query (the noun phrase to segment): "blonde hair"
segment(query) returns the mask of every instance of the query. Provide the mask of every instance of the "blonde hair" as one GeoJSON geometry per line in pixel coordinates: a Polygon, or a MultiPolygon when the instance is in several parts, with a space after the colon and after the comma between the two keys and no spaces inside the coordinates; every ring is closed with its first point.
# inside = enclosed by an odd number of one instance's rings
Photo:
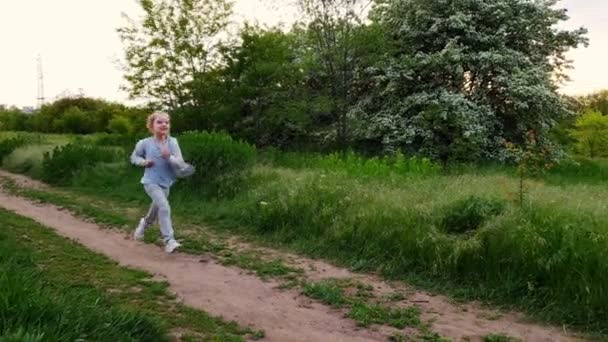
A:
{"type": "Polygon", "coordinates": [[[155,111],[147,117],[147,122],[146,126],[151,133],[155,133],[153,131],[153,124],[157,117],[161,116],[165,116],[170,117],[168,113],[167,112],[159,111],[155,111]]]}

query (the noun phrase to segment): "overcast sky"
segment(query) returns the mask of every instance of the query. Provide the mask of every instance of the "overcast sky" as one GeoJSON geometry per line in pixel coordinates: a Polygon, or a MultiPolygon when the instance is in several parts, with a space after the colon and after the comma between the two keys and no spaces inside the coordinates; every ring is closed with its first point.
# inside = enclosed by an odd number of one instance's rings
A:
{"type": "MultiPolygon", "coordinates": [[[[122,57],[123,47],[115,30],[124,23],[121,12],[137,17],[139,10],[136,0],[0,0],[0,104],[23,106],[36,106],[37,88],[37,55],[42,57],[45,97],[50,100],[64,92],[78,93],[81,88],[84,95],[118,101],[126,101],[127,95],[118,88],[123,83],[122,74],[114,61],[122,57]]],[[[571,28],[582,26],[589,28],[590,47],[573,51],[569,55],[574,61],[575,70],[569,71],[573,81],[564,86],[562,91],[571,94],[579,94],[601,89],[608,88],[608,70],[606,60],[608,56],[608,0],[563,0],[560,5],[569,9],[570,20],[564,27],[571,28]]],[[[263,4],[261,0],[236,0],[235,9],[238,20],[257,20],[263,23],[274,24],[294,20],[293,10],[286,8],[273,8],[263,4]]]]}

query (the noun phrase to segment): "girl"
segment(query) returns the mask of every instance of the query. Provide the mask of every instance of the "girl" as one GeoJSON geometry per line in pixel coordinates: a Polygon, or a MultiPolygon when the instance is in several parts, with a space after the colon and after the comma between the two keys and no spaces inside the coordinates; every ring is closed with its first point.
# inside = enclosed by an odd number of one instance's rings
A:
{"type": "Polygon", "coordinates": [[[139,240],[143,239],[145,229],[151,225],[158,218],[166,252],[171,253],[181,245],[174,238],[174,233],[172,225],[170,207],[168,199],[170,189],[176,178],[170,163],[182,161],[183,159],[177,140],[169,136],[170,120],[168,113],[164,112],[154,112],[147,118],[147,127],[152,136],[138,141],[130,159],[132,164],[146,168],[141,181],[145,191],[151,199],[152,203],[146,216],[141,219],[134,233],[134,239],[139,240]]]}

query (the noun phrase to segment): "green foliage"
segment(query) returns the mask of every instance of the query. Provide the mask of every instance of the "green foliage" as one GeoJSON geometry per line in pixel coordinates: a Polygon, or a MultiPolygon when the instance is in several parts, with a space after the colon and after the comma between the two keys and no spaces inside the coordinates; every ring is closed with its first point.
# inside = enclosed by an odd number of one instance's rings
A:
{"type": "Polygon", "coordinates": [[[234,140],[229,134],[221,133],[196,132],[185,132],[178,137],[180,146],[185,159],[197,168],[197,172],[186,181],[193,189],[201,189],[217,195],[228,195],[237,192],[241,182],[251,169],[256,159],[256,148],[246,143],[234,140]]]}
{"type": "Polygon", "coordinates": [[[306,283],[302,289],[302,293],[307,296],[318,300],[325,304],[329,305],[333,307],[341,307],[347,304],[347,300],[345,297],[343,289],[342,289],[333,282],[326,281],[328,282],[310,283],[306,283]]]}
{"type": "Polygon", "coordinates": [[[568,115],[569,110],[555,90],[553,75],[563,76],[563,70],[568,64],[564,52],[586,42],[584,35],[587,30],[563,31],[555,29],[555,25],[567,19],[565,11],[552,8],[553,2],[533,2],[525,0],[460,1],[446,7],[444,0],[398,0],[394,1],[379,1],[370,18],[384,27],[395,50],[390,59],[378,66],[375,79],[380,86],[363,100],[352,114],[367,125],[360,135],[380,142],[388,148],[404,147],[441,160],[499,159],[503,147],[499,144],[502,138],[519,143],[524,141],[529,128],[534,128],[538,133],[540,142],[545,142],[544,138],[559,119],[568,115]]]}
{"type": "MultiPolygon", "coordinates": [[[[444,162],[457,161],[501,160],[504,153],[503,139],[523,145],[528,129],[536,130],[541,144],[551,149],[550,134],[565,139],[564,134],[552,129],[572,114],[570,105],[556,91],[555,74],[560,80],[569,64],[564,54],[570,49],[587,43],[584,29],[569,31],[555,29],[568,18],[564,11],[553,7],[553,2],[531,2],[526,0],[460,1],[451,7],[439,0],[411,0],[377,1],[367,21],[368,2],[356,0],[297,0],[300,19],[288,33],[276,28],[263,29],[246,24],[234,38],[222,42],[218,35],[227,27],[232,5],[227,0],[188,1],[146,0],[140,2],[144,16],[119,29],[126,50],[128,89],[132,96],[151,98],[173,112],[175,132],[190,130],[224,130],[257,146],[298,147],[333,150],[351,147],[372,152],[380,150],[420,155],[444,162]]],[[[111,120],[109,130],[123,133],[129,129],[124,120],[111,120]]]]}
{"type": "Polygon", "coordinates": [[[53,122],[53,131],[57,132],[81,134],[89,134],[95,132],[95,118],[82,111],[77,107],[71,107],[63,113],[61,117],[53,122]]]}
{"type": "Polygon", "coordinates": [[[37,111],[31,114],[26,114],[16,111],[0,111],[0,130],[29,131],[35,132],[56,133],[87,134],[97,132],[111,132],[123,134],[133,134],[145,131],[145,118],[152,110],[144,108],[130,108],[123,105],[102,100],[84,97],[67,97],[45,105],[37,111]]]}
{"type": "Polygon", "coordinates": [[[522,208],[524,204],[524,198],[527,191],[525,184],[525,179],[529,177],[533,177],[537,178],[543,175],[549,170],[555,166],[558,161],[558,156],[546,145],[540,144],[537,139],[536,132],[532,130],[529,132],[524,146],[519,146],[509,142],[504,142],[507,158],[512,160],[517,166],[517,174],[519,178],[519,185],[518,189],[519,197],[519,204],[522,208]]]}
{"type": "Polygon", "coordinates": [[[353,306],[351,312],[347,315],[356,321],[360,326],[368,326],[371,324],[379,324],[386,323],[391,326],[401,329],[408,327],[415,327],[420,325],[420,309],[413,306],[405,308],[388,308],[377,305],[370,305],[363,303],[355,303],[353,306]]]}
{"type": "Polygon", "coordinates": [[[217,63],[219,54],[218,35],[226,30],[232,10],[232,3],[225,0],[181,0],[177,1],[157,0],[143,0],[138,2],[144,14],[140,21],[127,18],[129,23],[117,30],[125,47],[125,56],[127,64],[125,78],[129,85],[127,90],[133,97],[150,97],[159,101],[166,107],[176,109],[184,105],[192,106],[199,115],[205,115],[203,102],[191,97],[193,88],[187,84],[212,70],[217,63]]]}
{"type": "Polygon", "coordinates": [[[4,139],[0,140],[0,165],[2,167],[3,159],[10,154],[16,149],[21,146],[25,145],[27,141],[23,136],[17,136],[12,138],[4,139]]]}
{"type": "Polygon", "coordinates": [[[608,115],[608,90],[603,90],[592,94],[578,98],[582,107],[582,111],[587,112],[598,112],[604,115],[608,115]]]}
{"type": "Polygon", "coordinates": [[[112,133],[123,135],[125,135],[129,134],[133,132],[133,127],[131,126],[131,122],[125,117],[114,117],[109,121],[108,126],[108,130],[112,133]]]}
{"type": "Polygon", "coordinates": [[[30,125],[31,115],[24,113],[19,110],[15,108],[5,109],[0,108],[0,131],[25,131],[30,129],[30,125]]]}
{"type": "Polygon", "coordinates": [[[366,157],[351,150],[342,153],[320,154],[312,154],[281,152],[274,150],[266,150],[264,153],[264,158],[274,165],[299,169],[304,168],[317,169],[329,172],[344,172],[351,176],[373,179],[383,179],[402,176],[406,177],[427,176],[439,174],[441,169],[440,166],[429,159],[418,157],[407,157],[398,151],[394,156],[374,157],[366,157]]]}
{"type": "Polygon", "coordinates": [[[306,132],[311,121],[307,113],[308,109],[302,102],[301,95],[304,76],[300,70],[303,66],[298,60],[298,52],[296,48],[296,35],[284,33],[278,29],[265,30],[246,25],[240,33],[241,45],[226,49],[224,56],[228,64],[225,70],[226,78],[232,81],[229,92],[231,96],[225,100],[235,102],[231,107],[238,108],[241,117],[235,118],[232,129],[245,139],[254,143],[258,146],[285,146],[300,139],[306,132]]]}
{"type": "Polygon", "coordinates": [[[86,168],[94,166],[99,163],[109,163],[118,161],[125,159],[124,152],[114,149],[104,148],[97,146],[74,143],[70,143],[66,145],[55,147],[52,152],[45,152],[43,156],[43,180],[49,183],[56,184],[64,184],[69,183],[76,174],[86,168]]]}
{"type": "Polygon", "coordinates": [[[589,111],[584,113],[577,119],[574,128],[570,131],[576,141],[575,150],[580,154],[590,158],[604,157],[608,157],[608,115],[603,115],[599,112],[589,111]]]}
{"type": "Polygon", "coordinates": [[[547,181],[559,184],[602,184],[608,182],[608,159],[597,159],[578,158],[574,159],[569,159],[561,161],[553,168],[548,173],[545,177],[547,181]]]}
{"type": "Polygon", "coordinates": [[[317,84],[310,89],[319,96],[329,99],[329,106],[324,114],[324,125],[328,125],[331,130],[329,134],[325,134],[327,140],[341,148],[345,148],[350,136],[349,120],[347,113],[350,106],[355,103],[362,82],[359,78],[365,68],[372,65],[364,62],[370,62],[369,55],[371,51],[384,48],[381,44],[383,40],[373,40],[374,36],[366,35],[365,28],[362,24],[362,12],[369,3],[359,0],[335,0],[331,1],[317,0],[298,0],[296,2],[303,16],[301,25],[305,27],[301,32],[303,46],[302,52],[308,64],[306,70],[308,79],[317,84]]]}
{"type": "Polygon", "coordinates": [[[458,201],[450,205],[445,209],[440,222],[440,227],[447,232],[460,234],[476,230],[484,224],[489,219],[502,213],[506,206],[504,202],[496,199],[487,199],[475,196],[469,197],[458,201]]]}

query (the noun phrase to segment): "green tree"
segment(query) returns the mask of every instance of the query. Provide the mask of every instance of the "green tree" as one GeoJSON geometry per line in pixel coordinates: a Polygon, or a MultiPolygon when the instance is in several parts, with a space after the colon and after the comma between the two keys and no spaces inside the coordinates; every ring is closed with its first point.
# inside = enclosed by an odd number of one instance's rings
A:
{"type": "Polygon", "coordinates": [[[240,35],[242,44],[226,51],[226,66],[225,73],[226,83],[230,83],[231,100],[239,102],[232,107],[238,107],[240,116],[235,119],[233,130],[259,146],[270,145],[282,146],[304,135],[310,122],[302,92],[305,85],[302,65],[298,60],[295,34],[285,33],[277,29],[263,30],[258,27],[246,25],[240,35]]]}
{"type": "Polygon", "coordinates": [[[576,142],[576,151],[590,158],[603,157],[608,157],[608,116],[604,116],[600,112],[594,111],[587,111],[578,118],[575,125],[575,128],[570,131],[576,142]]]}
{"type": "Polygon", "coordinates": [[[604,115],[608,115],[608,90],[602,90],[586,96],[581,97],[579,99],[584,110],[588,110],[597,111],[604,115]]]}
{"type": "Polygon", "coordinates": [[[441,160],[462,159],[499,158],[504,154],[503,140],[525,145],[527,131],[533,129],[537,134],[537,144],[549,146],[548,132],[562,118],[572,114],[558,93],[555,79],[565,79],[564,70],[569,64],[564,54],[570,49],[586,42],[584,29],[569,31],[559,30],[555,25],[568,18],[564,10],[554,8],[556,0],[377,0],[370,18],[383,27],[390,38],[389,59],[378,66],[375,80],[377,89],[362,101],[355,115],[368,128],[361,133],[368,139],[375,139],[388,148],[403,148],[428,155],[441,160]]]}
{"type": "Polygon", "coordinates": [[[174,109],[187,105],[195,108],[203,116],[203,107],[188,85],[194,80],[211,71],[219,62],[220,35],[227,27],[232,10],[232,2],[225,0],[138,0],[145,14],[140,22],[127,17],[128,25],[117,29],[125,47],[125,78],[129,84],[127,89],[133,98],[144,97],[158,102],[169,109],[174,109]]]}
{"type": "MultiPolygon", "coordinates": [[[[348,110],[357,100],[359,77],[361,71],[366,68],[362,64],[372,42],[363,45],[362,38],[369,38],[368,35],[361,34],[363,26],[363,14],[372,1],[356,0],[297,0],[296,2],[303,16],[303,23],[304,29],[299,31],[303,34],[303,56],[308,62],[308,70],[309,85],[317,94],[321,100],[327,99],[327,119],[318,123],[329,123],[333,128],[332,136],[339,146],[345,147],[349,139],[348,110]]],[[[374,50],[382,50],[381,40],[376,40],[374,50]]],[[[316,104],[323,104],[322,100],[316,104]]]]}
{"type": "Polygon", "coordinates": [[[129,119],[123,116],[116,116],[109,121],[108,126],[108,131],[112,133],[116,133],[126,135],[126,134],[130,134],[133,130],[131,126],[129,119]]]}
{"type": "Polygon", "coordinates": [[[29,114],[26,114],[17,108],[8,108],[0,107],[0,131],[25,131],[29,129],[31,117],[33,117],[29,114]]]}
{"type": "Polygon", "coordinates": [[[89,134],[95,132],[95,117],[89,112],[85,112],[76,107],[71,107],[66,110],[59,119],[53,121],[53,130],[56,132],[82,134],[89,134]]]}

